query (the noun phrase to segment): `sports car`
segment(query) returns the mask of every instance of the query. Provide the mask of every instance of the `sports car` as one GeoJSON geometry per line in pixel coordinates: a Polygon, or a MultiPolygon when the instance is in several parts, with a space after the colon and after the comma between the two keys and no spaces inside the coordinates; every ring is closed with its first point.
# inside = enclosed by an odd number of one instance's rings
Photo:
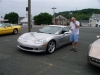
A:
{"type": "Polygon", "coordinates": [[[53,53],[55,50],[56,49],[66,44],[70,43],[70,34],[71,30],[70,32],[69,27],[60,25],[47,25],[49,26],[45,26],[42,28],[38,30],[40,31],[35,32],[31,32],[25,33],[20,36],[17,41],[18,42],[17,47],[22,50],[34,52],[42,52],[53,53]]]}
{"type": "Polygon", "coordinates": [[[6,23],[0,23],[0,35],[12,33],[16,34],[21,30],[21,26],[12,24],[6,23]]]}
{"type": "Polygon", "coordinates": [[[89,46],[88,61],[89,63],[96,66],[100,67],[100,36],[97,36],[98,39],[91,44],[89,46]]]}

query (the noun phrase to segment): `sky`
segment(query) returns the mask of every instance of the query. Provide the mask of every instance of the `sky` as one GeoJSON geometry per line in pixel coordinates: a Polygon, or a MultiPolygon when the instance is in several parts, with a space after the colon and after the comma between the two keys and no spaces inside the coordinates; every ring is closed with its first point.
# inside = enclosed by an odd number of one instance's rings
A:
{"type": "MultiPolygon", "coordinates": [[[[93,8],[100,9],[100,0],[31,0],[31,12],[32,16],[34,16],[40,14],[42,11],[42,13],[46,12],[52,15],[53,15],[53,10],[50,8],[54,7],[56,8],[55,11],[56,13],[64,11],[69,11],[78,9],[76,10],[79,10],[89,8],[93,8]]],[[[15,12],[18,13],[20,17],[25,17],[26,15],[26,8],[28,5],[28,0],[0,0],[0,16],[5,16],[3,15],[7,14],[11,12],[15,12]]]]}

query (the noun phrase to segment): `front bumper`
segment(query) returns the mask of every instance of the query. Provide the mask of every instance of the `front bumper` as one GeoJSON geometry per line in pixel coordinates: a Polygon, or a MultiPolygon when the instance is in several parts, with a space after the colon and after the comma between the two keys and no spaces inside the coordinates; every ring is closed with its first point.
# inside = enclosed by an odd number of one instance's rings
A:
{"type": "Polygon", "coordinates": [[[46,46],[42,45],[38,45],[40,44],[34,45],[36,44],[32,45],[31,45],[23,43],[18,42],[17,47],[22,50],[32,52],[45,52],[46,51],[46,47],[48,46],[44,45],[46,46]]]}
{"type": "Polygon", "coordinates": [[[100,67],[100,59],[99,59],[92,57],[88,56],[88,60],[90,64],[100,67]]]}

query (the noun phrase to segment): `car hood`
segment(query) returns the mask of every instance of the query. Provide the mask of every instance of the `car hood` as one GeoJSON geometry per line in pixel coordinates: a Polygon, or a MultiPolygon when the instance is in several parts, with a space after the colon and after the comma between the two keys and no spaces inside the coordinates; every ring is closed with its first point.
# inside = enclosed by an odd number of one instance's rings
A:
{"type": "Polygon", "coordinates": [[[35,32],[32,32],[24,34],[24,38],[23,36],[24,39],[32,40],[41,39],[45,39],[49,37],[52,37],[54,35],[52,34],[48,34],[35,32]]]}
{"type": "Polygon", "coordinates": [[[100,39],[97,40],[93,43],[91,47],[90,54],[88,54],[92,57],[99,58],[100,60],[100,39]]]}

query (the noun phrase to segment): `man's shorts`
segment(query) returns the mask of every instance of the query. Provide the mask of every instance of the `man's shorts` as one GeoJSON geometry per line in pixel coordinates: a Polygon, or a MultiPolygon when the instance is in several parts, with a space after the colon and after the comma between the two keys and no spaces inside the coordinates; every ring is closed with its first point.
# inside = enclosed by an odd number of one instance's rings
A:
{"type": "Polygon", "coordinates": [[[73,42],[78,42],[79,34],[70,34],[70,41],[73,42]]]}

